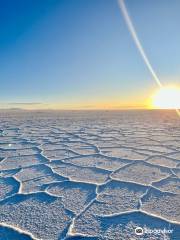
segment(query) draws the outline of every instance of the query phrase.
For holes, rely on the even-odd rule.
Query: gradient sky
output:
[[[152,78],[132,40],[120,11],[116,0],[0,0],[0,107],[50,108],[65,108],[69,109],[86,108],[140,107],[146,105],[148,99],[157,86]],[[180,0],[159,0],[126,0],[125,2],[140,39],[147,54],[161,81],[165,84],[176,85],[180,84],[180,33],[179,29],[180,15]]]

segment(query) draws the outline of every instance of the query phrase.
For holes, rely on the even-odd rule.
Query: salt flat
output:
[[[141,240],[145,239],[160,240],[180,240],[180,119],[174,111],[29,111],[3,110],[0,114],[0,240],[47,240],[74,239]],[[150,230],[141,236],[135,234],[136,227]],[[173,230],[168,232],[149,232],[155,229]]]

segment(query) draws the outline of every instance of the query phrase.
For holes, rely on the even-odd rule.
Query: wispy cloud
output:
[[[0,104],[0,108],[3,109],[9,109],[13,108],[14,110],[14,108],[23,109],[37,109],[46,108],[47,106],[47,104],[46,103],[36,102],[13,102],[5,103],[1,102]]]
[[[36,102],[16,102],[18,103],[14,102],[12,103],[8,103],[8,105],[41,105],[44,103]]]

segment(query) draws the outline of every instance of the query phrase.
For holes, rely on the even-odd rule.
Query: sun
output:
[[[163,87],[153,94],[153,95],[151,99],[151,108],[160,109],[180,109],[180,88],[176,87]]]

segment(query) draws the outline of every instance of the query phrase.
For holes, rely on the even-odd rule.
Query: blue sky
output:
[[[142,106],[156,88],[155,84],[132,40],[120,11],[116,0],[8,0],[0,0],[0,7],[0,106],[27,106],[41,107],[78,108],[113,107]],[[127,0],[125,2],[129,12],[144,48],[153,66],[161,80],[165,84],[180,84],[180,33],[179,29],[180,15],[180,0],[158,0],[135,0],[137,1]]]

